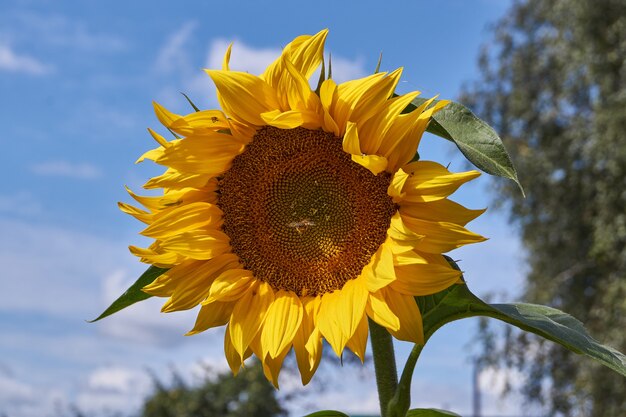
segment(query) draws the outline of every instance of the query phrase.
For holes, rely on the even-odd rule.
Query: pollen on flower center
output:
[[[223,230],[229,236],[233,252],[237,254],[244,266],[275,289],[291,290],[301,296],[321,294],[342,288],[347,281],[356,278],[386,238],[391,218],[397,208],[387,193],[391,177],[385,173],[376,176],[360,165],[352,162],[350,155],[343,151],[341,139],[323,131],[300,128],[285,130],[266,125],[258,131],[243,153],[235,158],[231,167],[220,180],[218,204],[223,212]]]

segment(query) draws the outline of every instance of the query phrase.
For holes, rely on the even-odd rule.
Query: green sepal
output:
[[[180,92],[185,98],[195,111],[196,112],[200,112],[200,110],[192,101],[188,96],[188,95],[182,92]]]
[[[339,411],[331,410],[322,410],[324,411],[319,411],[309,414],[303,417],[349,417],[348,415]]]
[[[524,191],[510,157],[505,148],[501,139],[492,127],[476,116],[466,107],[459,103],[451,102],[432,116],[431,120],[427,127],[426,131],[442,138],[452,141],[466,158],[470,162],[479,169],[489,174],[513,180],[518,186],[524,196]],[[424,103],[428,99],[417,97],[403,112],[410,112]],[[436,104],[439,100],[435,100],[432,104]]]
[[[142,291],[141,289],[152,282],[169,269],[166,269],[153,266],[150,266],[133,284],[100,315],[95,319],[87,322],[93,323],[115,313],[137,302],[142,301],[151,297],[152,296]]]
[[[182,138],[171,129],[168,126],[167,130],[177,139],[181,139]]]
[[[427,409],[419,408],[421,409],[412,409],[407,412],[406,417],[461,417],[460,415],[449,411],[431,408]]]
[[[383,54],[381,50],[379,57],[376,67],[374,71],[375,74],[380,72],[381,62],[382,64],[382,58]]]

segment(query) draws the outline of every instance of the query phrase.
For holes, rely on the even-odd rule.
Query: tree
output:
[[[554,306],[579,318],[596,338],[622,351],[626,350],[626,0],[526,0],[515,2],[510,11],[495,27],[493,44],[483,50],[479,62],[483,78],[466,89],[460,101],[467,104],[499,132],[511,153],[528,197],[524,199],[512,182],[497,182],[495,198],[510,207],[511,221],[518,226],[526,249],[529,271],[523,298],[528,301]],[[528,400],[542,402],[552,415],[575,416],[626,416],[626,381],[623,377],[548,342],[517,332],[508,331],[504,343],[485,343],[481,359],[492,365],[517,368],[529,378],[523,393]]]
[[[146,400],[141,413],[141,417],[271,417],[286,416],[287,414],[278,401],[274,387],[266,380],[260,362],[255,360],[235,377],[229,371],[218,375],[215,379],[207,379],[203,385],[196,387],[190,387],[175,375],[173,387],[166,387],[161,383],[155,380],[155,393]]]

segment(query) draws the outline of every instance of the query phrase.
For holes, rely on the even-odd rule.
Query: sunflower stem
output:
[[[371,341],[376,378],[377,387],[381,412],[381,417],[389,417],[389,413],[388,406],[392,398],[395,396],[398,385],[398,381],[393,343],[391,336],[385,328],[368,319],[371,336]]]
[[[415,344],[407,360],[401,375],[398,387],[393,397],[388,404],[388,408],[389,412],[388,417],[404,417],[409,409],[411,400],[410,390],[411,386],[411,382],[415,366],[424,346],[423,344]]]

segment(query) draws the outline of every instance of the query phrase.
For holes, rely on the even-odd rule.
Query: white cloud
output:
[[[76,398],[76,405],[81,411],[93,414],[106,410],[123,411],[127,412],[139,408],[144,397],[149,393],[152,386],[151,378],[145,370],[129,368],[117,365],[97,368],[88,375],[87,380]]]
[[[16,53],[11,47],[5,44],[0,44],[0,71],[20,73],[31,75],[44,75],[52,71],[52,67],[46,64],[45,64],[33,57]]]
[[[155,70],[161,73],[170,73],[178,69],[184,68],[189,66],[189,59],[185,49],[185,47],[197,24],[190,21],[182,25],[180,29],[169,36],[159,51],[155,64]]]
[[[113,268],[130,259],[124,244],[116,244],[87,234],[44,225],[29,224],[24,222],[0,219],[0,259],[4,272],[0,280],[5,291],[9,294],[0,306],[0,310],[13,311],[24,311],[54,315],[65,315],[81,319],[89,317],[94,311],[94,303],[100,282]]]
[[[89,163],[73,163],[66,161],[57,160],[53,161],[48,161],[32,165],[30,169],[33,173],[45,176],[57,176],[88,180],[99,178],[102,174],[99,168]]]
[[[0,415],[7,415],[19,417],[24,416],[42,416],[47,415],[61,403],[65,401],[65,396],[57,387],[41,386],[25,382],[11,375],[4,374],[0,374]]]
[[[39,43],[56,47],[71,48],[91,52],[118,52],[125,51],[129,45],[127,41],[115,34],[109,33],[94,33],[85,22],[59,14],[39,14],[27,12],[5,14],[0,21],[2,27],[0,34],[7,39],[13,39],[25,42],[31,42],[34,38]]]
[[[504,416],[511,415],[519,415],[521,409],[532,415],[543,415],[545,410],[542,410],[540,406],[527,404],[520,392],[521,387],[525,384],[526,379],[522,373],[513,369],[497,369],[489,366],[481,371],[478,378],[478,384],[480,388],[481,396],[482,413],[486,415],[500,415]],[[510,384],[511,390],[505,397],[504,395],[507,382]]]
[[[0,213],[4,213],[23,216],[23,215],[30,216],[40,214],[43,210],[40,202],[30,191],[21,191],[10,195],[0,195]]]

